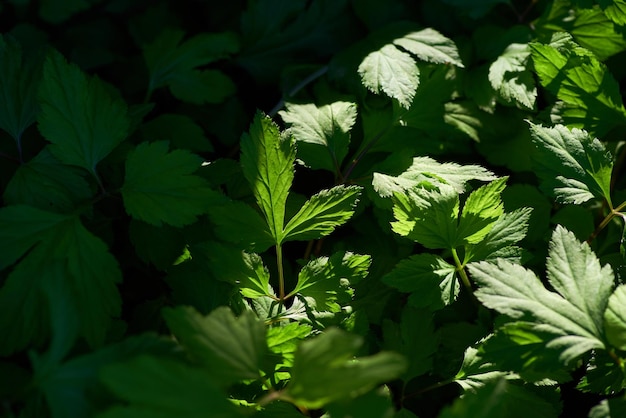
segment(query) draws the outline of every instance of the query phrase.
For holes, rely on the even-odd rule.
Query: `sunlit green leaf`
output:
[[[489,80],[491,85],[506,102],[512,103],[521,108],[534,109],[537,96],[537,90],[535,85],[535,81],[528,65],[530,50],[528,44],[519,44],[515,43],[508,46],[507,48],[489,68]]]
[[[488,233],[496,222],[504,212],[503,204],[500,196],[504,188],[508,177],[503,177],[477,189],[471,193],[465,202],[459,221],[458,230],[458,238],[469,243],[476,243],[482,240]]]
[[[604,323],[605,329],[609,343],[620,350],[626,350],[626,285],[621,285],[616,289],[614,293],[610,296],[607,309],[604,315]]]

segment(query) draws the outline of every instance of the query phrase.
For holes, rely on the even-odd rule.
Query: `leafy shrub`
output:
[[[626,194],[623,173],[626,114],[622,99],[626,14],[624,1],[432,1],[419,4],[401,1],[253,0],[246,3],[50,0],[35,2],[13,0],[0,4],[10,24],[0,37],[0,334],[0,415],[10,417],[380,417],[622,417],[626,412],[626,286],[623,281],[626,252]]]

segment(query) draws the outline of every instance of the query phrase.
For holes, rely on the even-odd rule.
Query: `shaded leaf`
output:
[[[134,218],[159,227],[164,223],[174,226],[182,226],[195,222],[198,216],[206,212],[212,199],[216,193],[211,190],[205,180],[193,174],[200,167],[201,159],[185,150],[174,150],[168,153],[168,144],[165,140],[152,143],[142,143],[129,153],[126,160],[125,180],[121,190],[126,211]]]

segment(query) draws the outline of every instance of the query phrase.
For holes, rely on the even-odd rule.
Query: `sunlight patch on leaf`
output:
[[[529,122],[532,140],[538,150],[535,159],[539,175],[542,180],[542,188],[550,193],[553,193],[560,202],[578,204],[583,203],[594,198],[603,198],[611,203],[611,178],[613,167],[613,156],[598,139],[593,137],[585,131],[576,128],[570,129],[560,125],[549,128]]]
[[[488,77],[492,87],[508,103],[512,103],[522,109],[534,110],[537,96],[537,91],[532,73],[529,69],[529,63],[530,49],[528,44],[521,44],[513,43],[490,65]]]

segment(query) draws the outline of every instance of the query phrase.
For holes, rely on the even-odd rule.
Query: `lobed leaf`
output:
[[[111,88],[96,77],[88,77],[74,63],[68,63],[59,52],[52,50],[46,59],[43,69],[43,79],[39,91],[39,103],[42,109],[38,116],[38,124],[40,132],[51,144],[49,150],[57,158],[65,164],[79,166],[96,176],[96,167],[99,162],[112,152],[114,148],[124,140],[129,133],[130,123],[128,116],[126,103],[118,96],[113,94]]]
[[[539,77],[541,85],[557,96],[564,104],[559,111],[564,122],[569,126],[584,128],[598,137],[602,137],[614,127],[626,122],[626,113],[620,95],[619,85],[603,64],[587,50],[575,44],[572,40],[571,35],[561,33],[553,36],[550,45],[535,43],[530,43],[531,53],[535,70]]]
[[[482,262],[469,264],[468,269],[479,287],[475,294],[478,299],[488,307],[517,320],[528,323],[530,329],[548,336],[545,342],[545,350],[556,350],[562,363],[568,365],[581,355],[592,349],[601,349],[605,348],[602,315],[606,307],[613,284],[613,274],[610,267],[601,268],[598,260],[586,243],[581,244],[572,233],[558,226],[552,236],[549,257],[547,265],[549,282],[558,293],[547,290],[533,272],[518,265],[502,260],[492,263]]]
[[[457,225],[459,206],[459,197],[452,187],[443,186],[438,190],[428,190],[415,188],[402,193],[395,193],[392,199],[394,204],[393,213],[396,221],[391,223],[392,230],[400,235],[405,236],[431,249],[446,248],[454,248],[458,243]]]
[[[352,398],[370,390],[380,384],[399,377],[406,368],[406,362],[403,356],[390,352],[382,352],[366,357],[354,358],[355,354],[363,342],[363,338],[356,335],[349,334],[336,328],[330,328],[321,335],[301,343],[298,347],[291,372],[292,377],[285,389],[281,394],[281,398],[315,410],[335,400]]]
[[[504,208],[501,198],[501,194],[504,189],[508,177],[503,177],[477,189],[470,194],[465,203],[460,216],[458,228],[458,239],[468,243],[474,244],[480,242],[489,232],[495,223],[504,213]]]
[[[185,150],[175,150],[168,153],[168,144],[165,140],[151,143],[143,142],[128,154],[126,161],[125,179],[121,190],[126,211],[134,218],[156,226],[167,224],[179,227],[193,223],[198,216],[206,212],[212,200],[216,199],[215,194],[204,179],[193,174],[200,166],[201,159]]]
[[[212,381],[206,371],[192,368],[187,365],[169,359],[143,355],[128,361],[107,366],[100,372],[100,380],[113,394],[125,401],[126,405],[115,406],[97,415],[100,418],[164,418],[174,416],[197,418],[203,417],[230,418],[239,416],[235,407]]]
[[[562,125],[557,125],[551,128],[529,123],[533,142],[537,148],[536,163],[538,167],[538,173],[542,179],[542,187],[555,195],[560,202],[579,204],[594,198],[603,198],[611,203],[611,178],[613,167],[613,158],[611,154],[600,141],[585,131],[574,128],[570,130]]]
[[[492,87],[507,103],[514,103],[517,107],[534,110],[537,96],[537,91],[534,79],[528,65],[530,53],[530,49],[528,44],[523,44],[513,43],[503,52],[489,68],[489,72],[488,77]]]
[[[10,36],[0,35],[0,89],[3,93],[0,97],[0,128],[10,134],[17,143],[18,149],[21,153],[21,140],[24,130],[35,122],[38,109],[37,100],[37,91],[41,69],[40,63],[23,56],[21,45]]]
[[[604,314],[604,328],[608,342],[613,346],[622,351],[626,350],[626,285],[620,285],[610,297],[608,301],[608,305]]]
[[[350,131],[356,121],[357,113],[356,104],[349,102],[340,101],[318,107],[313,104],[300,104],[286,103],[286,110],[279,113],[285,123],[291,126],[290,130],[298,143],[298,154],[305,164],[313,169],[324,169],[336,173],[340,171],[342,163],[347,154],[350,141]]]
[[[260,377],[260,372],[262,360],[267,350],[265,325],[256,318],[252,312],[246,310],[237,318],[228,307],[219,307],[206,316],[202,316],[193,307],[166,308],[162,313],[171,331],[192,357],[201,363],[212,376],[223,384],[231,383],[243,379],[254,379]]]

